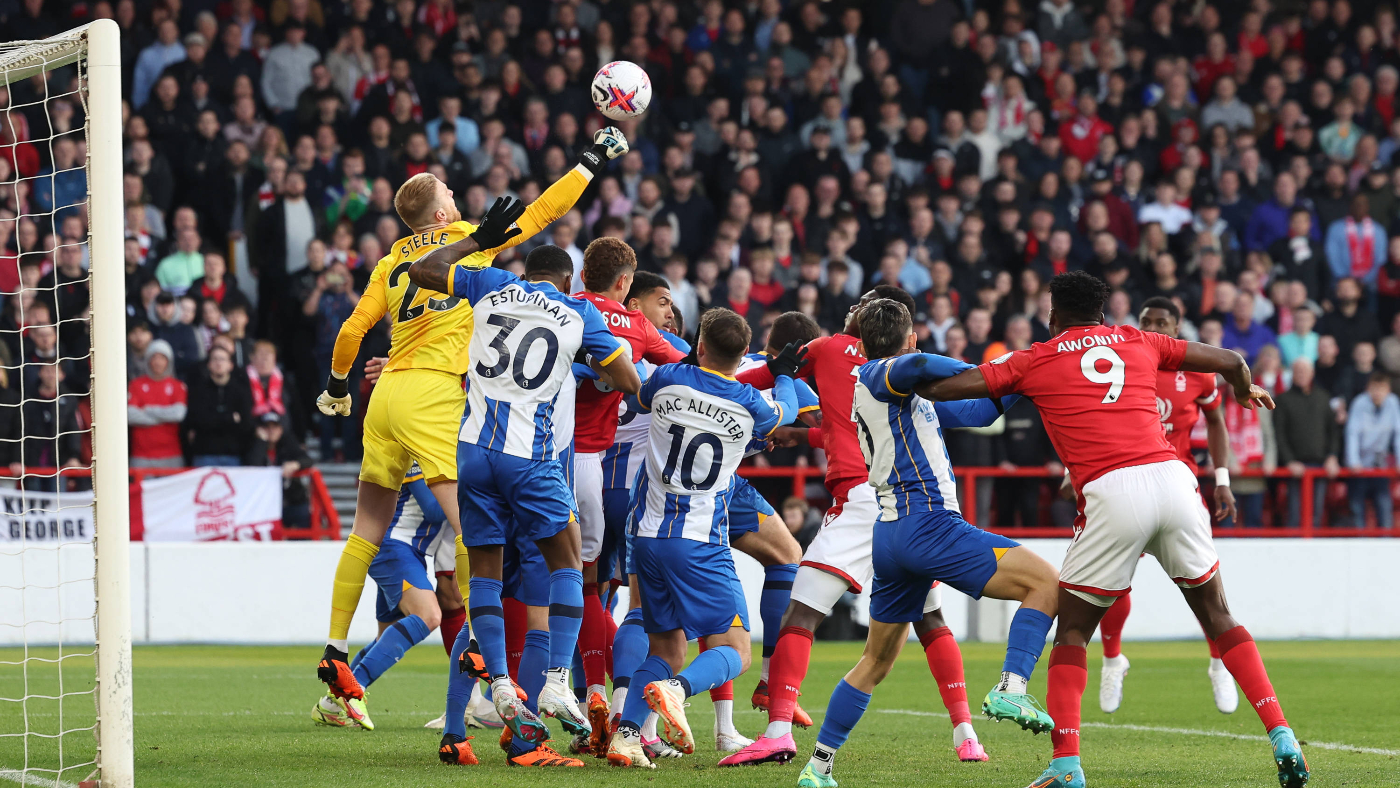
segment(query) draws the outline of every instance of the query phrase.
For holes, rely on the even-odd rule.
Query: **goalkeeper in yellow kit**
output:
[[[348,665],[348,629],[363,590],[368,569],[392,520],[404,474],[415,460],[456,535],[457,578],[465,599],[469,573],[461,539],[456,490],[457,428],[466,406],[462,381],[468,367],[468,343],[472,334],[472,309],[468,303],[418,288],[406,275],[411,263],[451,243],[465,267],[486,268],[499,252],[527,240],[571,209],[589,183],[609,161],[628,152],[628,142],[619,130],[609,126],[595,134],[594,143],[579,156],[581,161],[521,213],[507,209],[507,201],[497,201],[478,227],[462,220],[450,190],[434,176],[421,173],[402,184],[395,197],[395,210],[414,233],[398,241],[391,252],[378,262],[360,302],[337,336],[326,390],[316,399],[319,410],[328,415],[351,415],[347,378],[365,333],[388,314],[392,320],[390,357],[365,413],[362,463],[354,523],[335,572],[329,636],[317,673],[350,720],[368,728],[364,692]]]

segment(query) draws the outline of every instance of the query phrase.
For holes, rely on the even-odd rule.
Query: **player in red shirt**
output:
[[[573,482],[579,512],[582,548],[584,591],[584,613],[579,642],[587,685],[587,709],[594,732],[594,752],[606,751],[609,709],[605,680],[609,630],[600,597],[597,564],[602,548],[605,523],[603,504],[604,478],[602,459],[615,440],[619,406],[624,394],[598,381],[585,381],[576,389]],[[585,290],[576,296],[597,306],[613,334],[631,343],[633,363],[644,359],[658,365],[680,362],[686,355],[666,341],[642,312],[626,309],[621,302],[629,291],[637,265],[634,250],[620,239],[605,237],[592,241],[585,250],[582,277]]]
[[[1229,486],[1229,436],[1215,375],[1194,372],[1158,370],[1157,406],[1166,439],[1195,476],[1199,471],[1191,447],[1191,431],[1201,414],[1205,417],[1208,449],[1216,475],[1214,516],[1217,521],[1235,518],[1235,501]],[[1123,680],[1131,664],[1121,653],[1121,635],[1131,608],[1131,594],[1123,594],[1105,613],[1099,627],[1103,648],[1103,666],[1101,671],[1100,706],[1105,713],[1114,713],[1121,705]],[[1161,296],[1144,301],[1138,317],[1141,330],[1177,338],[1181,311],[1174,302]],[[1217,707],[1223,713],[1233,713],[1238,707],[1238,695],[1233,678],[1221,659],[1216,643],[1207,636],[1210,654],[1208,673]]]
[[[1124,326],[1112,327],[1102,324],[1108,285],[1082,271],[1060,274],[1051,280],[1051,339],[918,389],[917,394],[933,401],[1022,394],[1035,401],[1055,449],[1071,473],[1080,512],[1061,573],[1058,622],[1048,677],[1047,709],[1056,723],[1051,732],[1054,753],[1050,765],[1033,784],[1037,788],[1083,788],[1085,783],[1079,755],[1081,701],[1087,682],[1086,647],[1106,608],[1128,591],[1140,554],[1151,553],[1177,584],[1207,635],[1216,641],[1224,661],[1268,730],[1282,788],[1302,788],[1310,775],[1296,738],[1286,721],[1252,637],[1229,613],[1210,529],[1210,521],[1189,468],[1180,461],[1161,429],[1156,399],[1158,369],[1222,374],[1242,407],[1274,407],[1268,392],[1252,383],[1249,368],[1239,353]]]
[[[857,372],[867,360],[859,349],[858,323],[853,316],[869,301],[885,298],[900,302],[913,314],[916,306],[908,293],[889,284],[872,288],[852,309],[843,333],[814,340],[805,347],[807,366],[802,374],[817,387],[824,420],[819,428],[779,427],[774,437],[786,446],[804,442],[825,450],[828,465],[825,484],[834,499],[818,534],[804,553],[770,665],[769,682],[755,690],[753,706],[768,709],[770,722],[763,735],[751,745],[719,762],[722,767],[770,762],[785,763],[797,753],[790,726],[810,727],[812,719],[796,705],[800,686],[808,671],[814,632],[847,590],[857,593],[873,578],[873,529],[880,511],[851,415]],[[954,747],[962,761],[984,761],[988,758],[972,727],[960,650],[941,614],[941,590],[935,585],[925,603],[924,618],[914,625],[954,727]],[[765,367],[759,367],[739,375],[738,380],[763,388],[773,383]]]

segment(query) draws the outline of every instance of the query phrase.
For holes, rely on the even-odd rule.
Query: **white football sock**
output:
[[[826,747],[819,743],[815,743],[813,754],[809,760],[809,765],[813,767],[817,772],[826,776],[830,776],[833,770],[835,750]]]
[[[733,716],[733,708],[734,702],[731,700],[719,700],[713,702],[717,728],[718,732],[728,734],[737,733],[734,723]]]
[[[641,728],[641,734],[644,741],[652,741],[658,739],[657,726],[659,715],[655,712],[648,713],[648,715]]]
[[[965,741],[969,739],[977,742],[977,736],[970,722],[960,723],[954,727],[953,732],[954,746],[958,747]]]
[[[348,639],[328,639],[326,644],[341,652],[348,653]]]
[[[792,723],[789,721],[771,721],[763,734],[765,738],[776,739],[790,734],[792,729]]]
[[[769,670],[771,657],[763,657],[761,661],[760,678],[761,682],[766,683],[769,679]]]
[[[1222,660],[1218,658],[1210,658],[1209,670],[1213,672],[1228,671]]]
[[[624,706],[628,691],[628,687],[615,687],[613,691],[611,705],[611,713],[616,714],[620,714]]]
[[[996,691],[1014,694],[1024,694],[1027,689],[1027,679],[1018,675],[1008,671],[1004,671],[1000,682]]]

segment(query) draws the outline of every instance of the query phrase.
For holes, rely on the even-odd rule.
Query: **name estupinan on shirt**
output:
[[[518,286],[510,286],[500,290],[488,293],[485,299],[492,308],[512,304],[523,304],[540,308],[545,315],[555,320],[561,328],[569,325],[576,314],[557,301],[549,298],[543,293],[538,291],[530,291]]]
[[[730,412],[714,404],[691,398],[686,399],[678,396],[671,396],[665,401],[658,400],[654,402],[653,413],[657,416],[662,416],[683,410],[709,418],[717,424],[719,429],[725,432],[734,440],[744,440],[747,436],[747,431]]]
[[[1109,335],[1091,335],[1076,339],[1060,341],[1057,345],[1057,352],[1070,352],[1082,350],[1097,346],[1106,346],[1119,343],[1126,339],[1121,335],[1111,334]]]

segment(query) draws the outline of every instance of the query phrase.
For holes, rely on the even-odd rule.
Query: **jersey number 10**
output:
[[[723,447],[718,437],[708,433],[698,433],[686,445],[682,459],[682,444],[686,432],[685,427],[679,424],[672,424],[668,431],[672,440],[663,474],[663,482],[669,485],[678,465],[680,465],[682,486],[687,489],[708,491],[715,485],[723,462]],[[694,477],[696,457],[700,448],[708,445],[712,451],[712,463],[705,476],[697,482]]]

